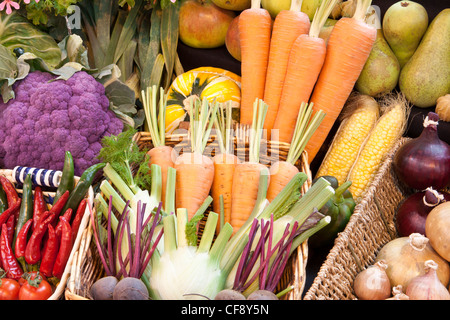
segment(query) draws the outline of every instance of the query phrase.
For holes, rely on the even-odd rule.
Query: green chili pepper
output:
[[[7,197],[5,192],[2,186],[0,184],[0,213],[4,212],[8,207]]]
[[[17,222],[14,234],[13,243],[13,249],[17,237],[20,231],[27,221],[33,217],[33,195],[32,190],[33,192],[32,178],[31,174],[28,174],[25,179],[23,185],[22,199],[17,220]]]
[[[62,211],[62,212],[66,212],[66,210],[70,208],[75,211],[76,211],[81,200],[85,197],[87,192],[89,188],[92,184],[97,173],[97,172],[105,167],[106,163],[97,163],[88,168],[84,171],[75,187],[71,193],[70,192],[69,198]]]
[[[66,150],[65,155],[65,159],[62,174],[61,179],[54,198],[53,203],[57,203],[56,202],[60,197],[63,194],[68,190],[70,192],[73,190],[74,186],[74,165],[73,158],[70,152]]]
[[[346,181],[339,186],[336,178],[331,176],[323,176],[323,178],[330,182],[331,186],[335,189],[335,195],[319,210],[322,214],[330,216],[331,220],[329,224],[312,236],[310,237],[309,244],[313,247],[320,247],[332,244],[338,233],[343,231],[353,213],[356,204],[351,193],[348,189],[351,185],[351,181]],[[313,182],[313,184],[317,181],[317,177]]]

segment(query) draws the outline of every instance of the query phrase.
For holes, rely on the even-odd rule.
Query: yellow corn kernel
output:
[[[403,100],[394,100],[392,105],[387,107],[386,111],[382,114],[363,147],[359,156],[350,172],[348,178],[352,183],[349,189],[358,203],[373,180],[385,156],[403,134],[407,123],[407,107]]]
[[[380,112],[378,102],[373,98],[366,95],[357,95],[350,100],[344,110],[350,110],[348,115],[342,121],[327,153],[324,158],[316,176],[321,176],[330,175],[335,177],[340,185],[345,182],[350,170],[357,158],[360,150],[369,134],[375,125],[379,117]]]

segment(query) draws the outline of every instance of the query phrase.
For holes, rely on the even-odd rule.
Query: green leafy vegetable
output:
[[[137,131],[133,127],[129,127],[118,135],[105,136],[102,140],[102,149],[100,150],[98,158],[105,162],[110,164],[113,168],[127,184],[132,190],[137,188],[144,189],[150,189],[151,177],[149,174],[150,170],[149,163],[149,157],[147,154],[146,150],[141,150],[137,144],[133,139],[133,137]]]
[[[61,62],[61,51],[57,43],[49,34],[42,31],[35,26],[22,16],[15,12],[9,15],[3,12],[0,12],[0,44],[12,51],[16,48],[22,48],[25,52],[29,52],[43,59],[48,66],[52,69],[56,67]]]

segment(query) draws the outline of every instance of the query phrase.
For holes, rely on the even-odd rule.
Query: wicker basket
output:
[[[356,299],[353,289],[353,281],[358,273],[373,263],[379,250],[385,244],[398,236],[395,226],[395,217],[397,209],[402,200],[414,191],[398,181],[392,166],[393,157],[398,148],[410,138],[401,138],[391,150],[386,157],[375,178],[361,202],[356,207],[345,229],[337,237],[334,244],[311,286],[304,296],[304,300],[343,300]]]
[[[0,174],[7,178],[15,187],[18,194],[22,194],[22,183],[24,179],[24,175],[27,173],[31,173],[33,177],[33,182],[43,187],[44,196],[48,199],[52,199],[55,195],[56,189],[59,184],[59,180],[62,173],[61,171],[46,170],[42,169],[19,167],[12,169],[1,169]],[[69,278],[71,274],[72,264],[74,260],[75,252],[77,252],[84,234],[87,228],[89,219],[89,211],[86,210],[80,224],[78,233],[74,243],[68,260],[61,279],[54,292],[47,300],[57,300],[62,299]],[[93,201],[94,193],[91,187],[86,196],[89,201]],[[79,177],[74,177],[75,183],[79,182]],[[38,177],[45,177],[41,181]]]
[[[91,239],[91,232],[87,231],[84,235],[84,237],[77,253],[75,253],[76,261],[73,265],[72,275],[65,292],[66,299],[71,300],[81,300],[92,299],[89,290],[92,284],[105,274],[94,243]],[[301,300],[304,288],[306,273],[306,264],[308,256],[308,248],[307,241],[304,241],[291,256],[278,286],[280,290],[292,286],[295,288],[285,295],[283,299],[290,300]],[[289,144],[267,141],[262,141],[260,162],[268,165],[272,162],[277,159],[285,160],[289,150]],[[248,156],[248,127],[244,126],[237,126],[234,142],[235,154],[242,160],[246,160]],[[184,148],[189,147],[188,136],[184,132],[183,134],[175,134],[166,136],[166,145],[172,146],[178,153],[182,153]],[[299,169],[307,175],[307,180],[302,189],[303,193],[307,191],[311,185],[312,181],[312,175],[310,170],[306,152],[304,152],[296,165]],[[147,132],[138,132],[134,138],[140,148],[152,149],[151,135]],[[216,147],[215,136],[211,134],[205,153],[213,155]],[[201,222],[199,230],[201,233]]]

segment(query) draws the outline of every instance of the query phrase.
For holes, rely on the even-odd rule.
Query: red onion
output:
[[[414,189],[423,190],[428,187],[432,187],[437,190],[442,189],[450,184],[450,146],[439,138],[437,131],[439,116],[433,112],[429,112],[424,121],[424,128],[420,136],[404,143],[397,151],[394,157],[393,166],[399,180]]]
[[[397,212],[396,219],[396,229],[400,237],[408,236],[413,233],[419,233],[423,235],[426,235],[425,229],[426,219],[430,211],[439,204],[445,201],[450,201],[450,194],[446,192],[438,192],[431,188],[427,188],[425,191],[417,192],[406,198],[406,200],[402,202]]]

